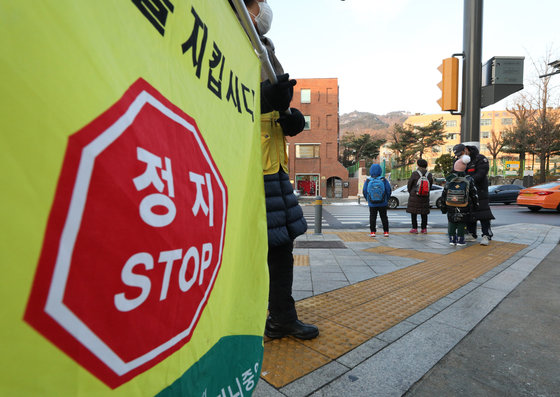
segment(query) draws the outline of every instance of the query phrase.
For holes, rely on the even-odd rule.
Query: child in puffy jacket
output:
[[[387,214],[388,200],[391,195],[392,191],[390,183],[385,178],[381,176],[382,172],[382,167],[378,164],[372,164],[370,168],[370,177],[365,181],[363,189],[363,196],[367,199],[370,213],[370,237],[376,237],[376,230],[377,214],[379,213],[382,223],[385,238],[389,236],[389,224]],[[376,189],[372,189],[375,185]]]
[[[469,155],[464,155],[454,163],[453,172],[446,177],[447,182],[442,193],[442,206],[441,210],[443,214],[447,213],[448,224],[449,245],[465,246],[465,235],[466,225],[478,204],[477,190],[473,179],[465,173],[466,167],[470,160]]]

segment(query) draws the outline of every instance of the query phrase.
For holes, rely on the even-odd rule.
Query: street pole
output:
[[[464,0],[463,52],[464,52],[463,64],[462,105],[463,113],[461,121],[461,143],[474,145],[480,148],[480,112],[481,106],[482,42],[482,32],[483,0]]]

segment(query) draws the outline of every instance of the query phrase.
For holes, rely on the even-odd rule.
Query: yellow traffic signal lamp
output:
[[[458,72],[459,66],[458,59],[454,57],[444,59],[442,63],[437,69],[442,73],[442,81],[438,85],[442,92],[442,97],[437,101],[443,111],[456,111],[458,108]]]

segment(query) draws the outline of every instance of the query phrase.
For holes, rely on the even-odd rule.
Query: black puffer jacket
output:
[[[489,171],[489,163],[487,159],[484,155],[480,154],[478,148],[475,146],[467,146],[471,160],[467,167],[466,173],[472,177],[476,186],[478,195],[478,207],[474,212],[474,217],[478,220],[488,220],[495,219],[490,208],[489,203],[488,188],[489,184],[487,175]]]
[[[290,243],[298,236],[305,233],[307,229],[307,224],[303,215],[302,209],[299,205],[288,176],[282,169],[278,172],[270,175],[264,175],[264,184],[267,216],[268,232],[268,243],[269,247],[274,247]]]

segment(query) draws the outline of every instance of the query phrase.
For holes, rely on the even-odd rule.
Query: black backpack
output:
[[[465,177],[454,177],[453,179],[447,182],[446,186],[447,192],[446,201],[445,205],[453,207],[464,207],[468,206],[469,202],[469,191],[470,181]]]

